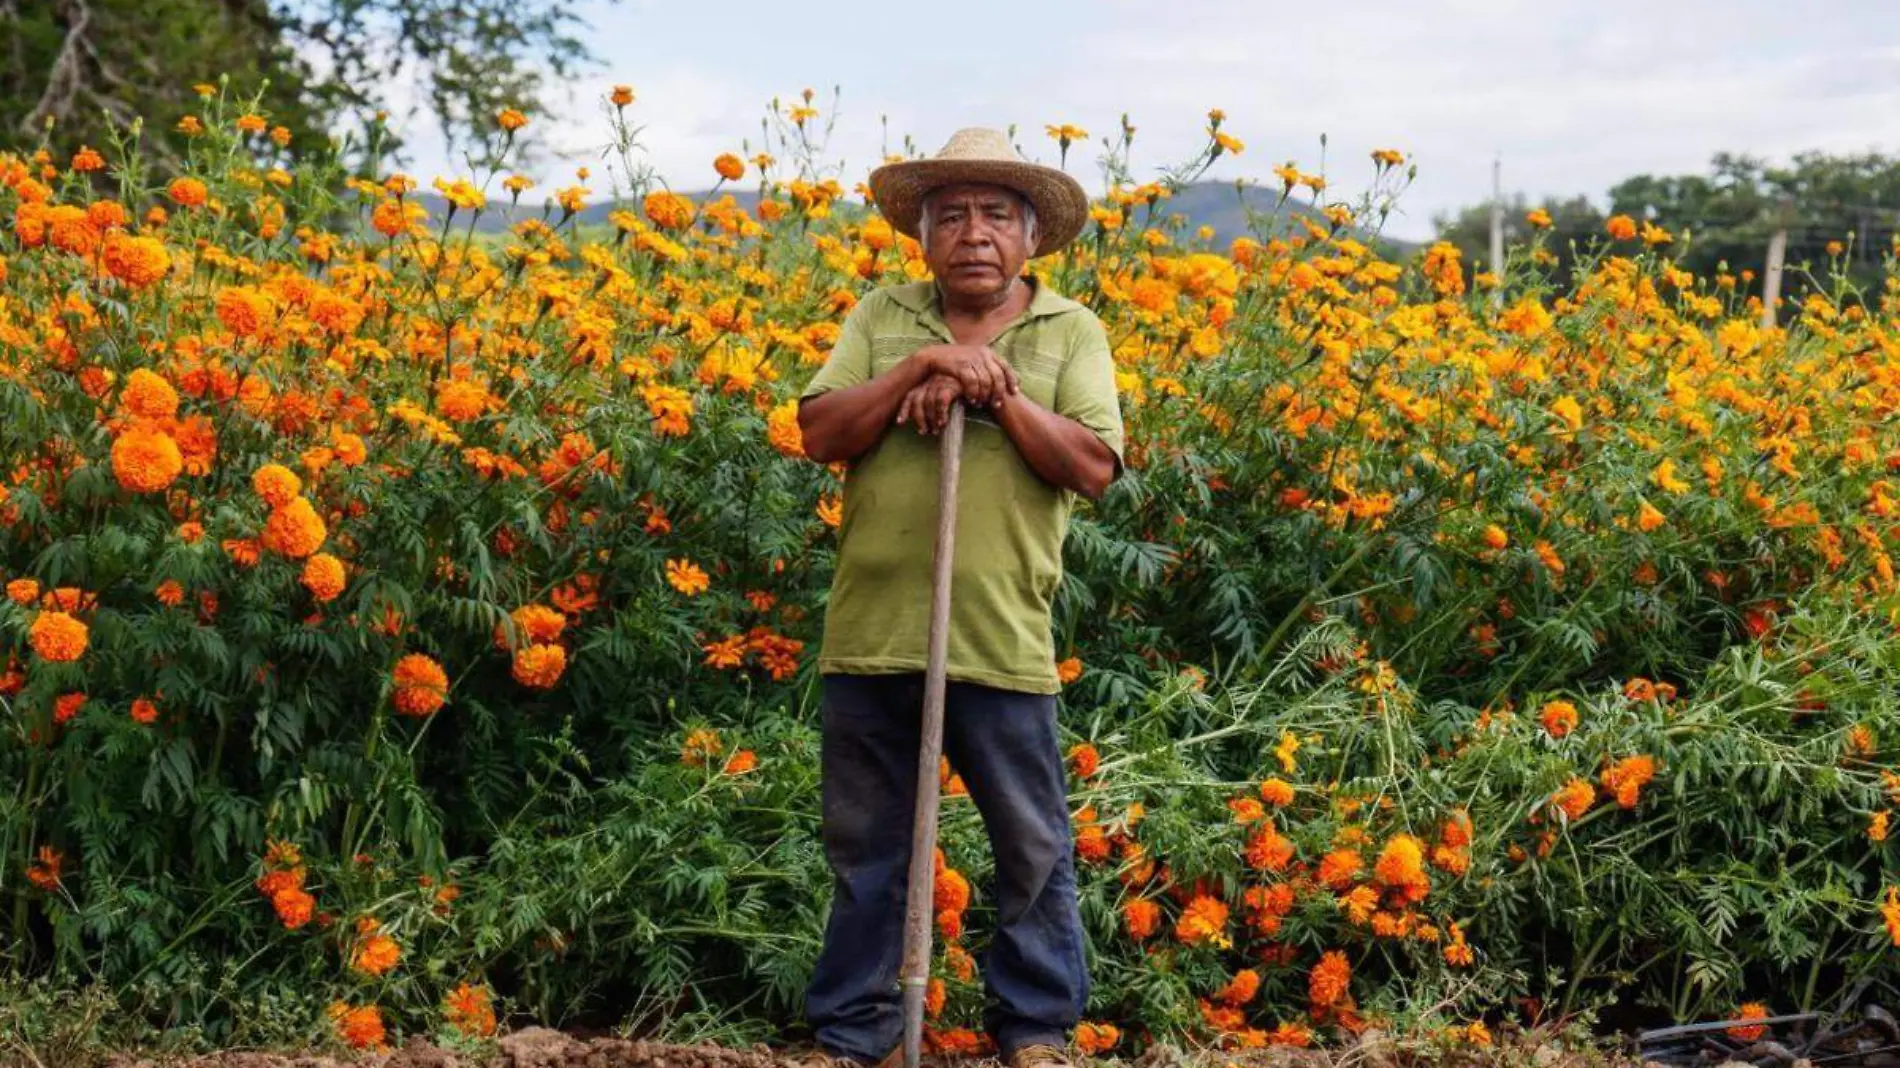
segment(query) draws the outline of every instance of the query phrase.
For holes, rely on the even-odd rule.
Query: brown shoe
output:
[[[835,1055],[820,1047],[793,1062],[799,1068],[867,1068],[863,1063],[854,1058]],[[875,1068],[899,1068],[903,1063],[903,1047],[901,1043],[876,1063]]]
[[[1009,1068],[1074,1068],[1065,1050],[1053,1045],[1045,1044],[1031,1044],[1018,1049],[1009,1057]]]

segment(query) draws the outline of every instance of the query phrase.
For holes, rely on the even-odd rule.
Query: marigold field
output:
[[[865,292],[923,275],[919,253],[812,162],[813,104],[777,116],[778,154],[707,160],[711,196],[677,196],[627,170],[608,226],[575,224],[597,188],[530,189],[503,171],[435,182],[450,207],[429,211],[405,174],[349,175],[319,158],[285,170],[269,121],[209,91],[186,175],[153,177],[116,149],[0,157],[0,667],[0,957],[19,976],[112,989],[130,1013],[228,1042],[285,1019],[311,1041],[376,1047],[415,1033],[482,1038],[510,1020],[595,1020],[727,1040],[793,1036],[829,890],[817,837],[816,655],[845,471],[803,460],[792,400]],[[1544,244],[1514,249],[1502,277],[1473,273],[1448,244],[1386,261],[1369,235],[1407,174],[1399,152],[1275,179],[1324,213],[1280,212],[1222,248],[1166,214],[1173,183],[1241,150],[1214,115],[1203,156],[1153,183],[1134,180],[1120,136],[1083,239],[1035,270],[1100,313],[1112,338],[1130,441],[1128,474],[1075,522],[1056,616],[1077,850],[1094,988],[1080,1047],[1128,1055],[1157,1040],[1242,1047],[1333,1042],[1369,1026],[1406,1026],[1482,1044],[1499,1028],[1594,1009],[1624,1020],[1753,1017],[1829,1004],[1844,991],[1900,992],[1900,862],[1887,832],[1900,795],[1900,608],[1893,567],[1900,496],[1900,275],[1860,293],[1818,263],[1766,328],[1752,277],[1690,277],[1670,257],[1692,237],[1620,217],[1588,252],[1574,292],[1553,291]],[[930,1042],[940,1051],[978,1051],[988,843],[948,766]],[[1095,174],[1072,127],[1028,147]],[[495,241],[471,223],[518,200],[520,221]]]

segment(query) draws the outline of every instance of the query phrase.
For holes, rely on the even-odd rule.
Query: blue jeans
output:
[[[981,966],[987,994],[984,1025],[1004,1056],[1039,1042],[1063,1046],[1086,1004],[1089,986],[1076,890],[1063,765],[1056,729],[1056,698],[952,681],[946,690],[944,750],[984,819],[995,863],[995,931]],[[871,1064],[892,1051],[902,1039],[901,993],[898,986],[916,784],[923,684],[922,674],[859,676],[833,674],[823,677],[822,778],[822,839],[834,877],[834,892],[822,951],[806,994],[806,1014],[820,1044],[832,1053]]]

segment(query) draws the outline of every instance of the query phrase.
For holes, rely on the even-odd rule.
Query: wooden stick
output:
[[[932,562],[932,583],[913,837],[908,876],[907,906],[900,980],[902,986],[904,1021],[904,1063],[907,1068],[918,1068],[921,1061],[922,1027],[931,953],[935,872],[934,859],[940,797],[939,764],[942,747],[951,584],[964,413],[963,404],[955,403],[942,433],[940,448],[939,516]]]

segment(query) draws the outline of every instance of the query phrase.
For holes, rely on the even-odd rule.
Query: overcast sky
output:
[[[1415,159],[1420,175],[1387,229],[1401,238],[1429,237],[1433,215],[1486,198],[1493,155],[1502,154],[1506,192],[1601,196],[1612,183],[1633,173],[1703,171],[1713,153],[1727,149],[1780,160],[1802,150],[1900,152],[1900,0],[1339,0],[1295,5],[1264,0],[979,0],[795,3],[730,0],[707,4],[624,0],[583,6],[600,64],[535,123],[580,157],[533,170],[532,203],[573,182],[573,166],[591,161],[597,195],[607,126],[596,102],[617,82],[634,86],[649,159],[676,189],[710,185],[712,157],[749,137],[755,149],[767,103],[812,87],[828,111],[834,84],[844,93],[829,157],[845,161],[848,187],[879,160],[884,118],[897,145],[906,132],[931,153],[959,126],[1019,124],[1024,148],[1054,163],[1044,124],[1074,123],[1098,138],[1115,132],[1124,111],[1138,128],[1135,161],[1138,176],[1185,155],[1202,139],[1207,108],[1223,108],[1245,154],[1218,162],[1212,178],[1267,178],[1273,165],[1292,159],[1309,172],[1321,168],[1320,135],[1329,136],[1325,171],[1336,190],[1357,191],[1371,179],[1370,150],[1396,147]],[[460,172],[420,117],[405,131],[416,140],[413,172],[424,180]],[[1101,186],[1092,151],[1072,149],[1069,167],[1093,193]]]

